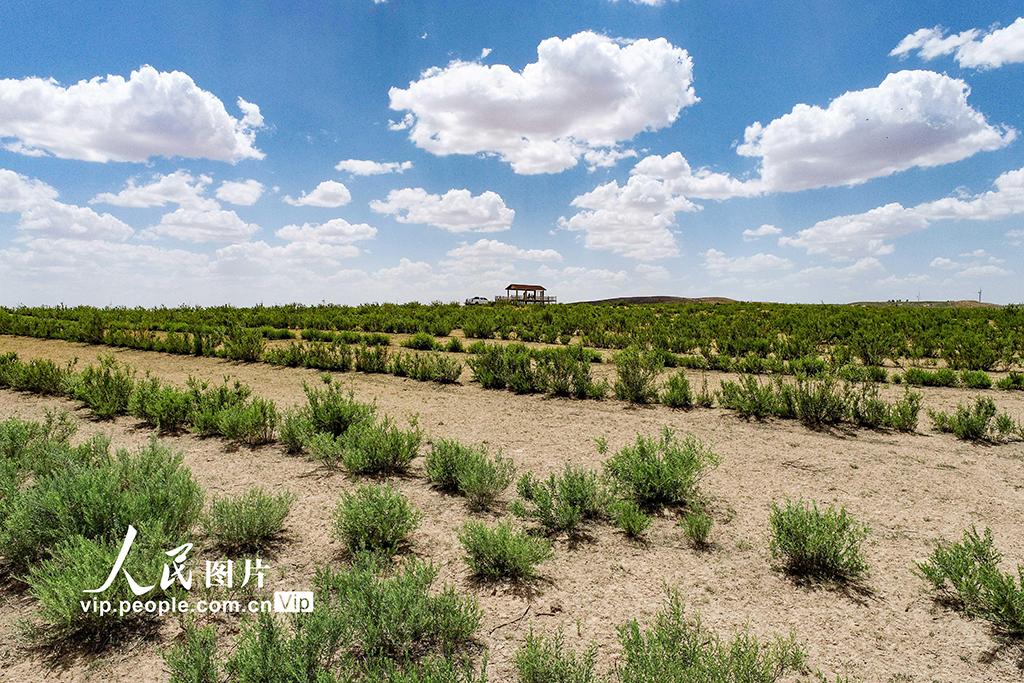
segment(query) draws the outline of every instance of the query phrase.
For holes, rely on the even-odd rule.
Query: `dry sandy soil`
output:
[[[415,461],[412,475],[392,481],[425,513],[410,550],[440,567],[440,580],[477,595],[485,614],[480,641],[488,648],[490,681],[513,681],[512,657],[529,628],[548,633],[561,628],[572,642],[596,642],[600,666],[610,670],[619,654],[615,626],[634,616],[643,622],[661,606],[665,584],[679,588],[690,609],[699,611],[707,625],[724,636],[744,627],[762,637],[793,632],[808,650],[811,668],[861,681],[1020,681],[1021,649],[997,642],[986,624],[941,607],[912,569],[938,539],[958,537],[968,525],[990,526],[1011,567],[1024,560],[1024,445],[976,446],[932,431],[923,412],[918,434],[812,432],[792,421],[745,422],[724,409],[675,411],[662,407],[632,408],[618,401],[573,401],[486,391],[471,383],[445,387],[393,377],[349,373],[342,376],[361,400],[376,402],[381,411],[401,420],[415,414],[428,436],[487,443],[513,459],[521,472],[551,473],[568,462],[600,467],[593,439],[604,435],[612,449],[666,426],[697,435],[723,459],[702,485],[714,504],[713,550],[702,553],[691,548],[671,517],[656,518],[645,545],[632,544],[610,528],[598,527],[592,541],[570,548],[560,540],[532,591],[474,585],[466,574],[455,532],[470,517],[461,501],[432,491],[422,476],[422,458]],[[238,494],[254,486],[295,492],[297,500],[288,519],[286,541],[270,559],[269,589],[290,590],[309,587],[316,565],[344,562],[340,545],[329,537],[329,519],[339,494],[357,483],[275,446],[230,452],[221,441],[183,436],[169,437],[210,497]],[[798,585],[773,567],[768,551],[767,522],[771,502],[789,498],[840,504],[872,528],[865,550],[870,569],[863,593]],[[43,657],[17,637],[16,621],[33,615],[32,599],[9,588],[0,593],[0,679],[15,681],[72,680],[167,680],[160,655],[181,633],[176,619],[165,619],[157,633],[97,657]],[[231,374],[284,406],[302,402],[302,382],[318,376],[313,371],[93,347],[63,342],[0,337],[0,352],[86,363],[105,353],[181,385],[189,375],[216,380]],[[97,423],[70,402],[0,391],[0,416],[41,417],[47,408],[68,407],[81,423],[80,438],[98,431],[109,434],[117,446],[136,446],[150,437],[129,418]],[[925,406],[949,409],[975,392],[925,388]],[[991,392],[999,407],[1024,420],[1022,392]],[[223,648],[230,648],[238,622],[224,618],[220,627]]]

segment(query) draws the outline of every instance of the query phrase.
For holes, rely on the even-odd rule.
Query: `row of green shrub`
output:
[[[810,428],[830,427],[846,423],[872,429],[890,429],[911,433],[917,427],[921,395],[907,390],[900,399],[890,402],[880,398],[877,386],[870,384],[841,383],[833,377],[799,380],[794,383],[785,382],[779,378],[763,381],[748,375],[733,381],[722,382],[718,398],[722,406],[736,411],[744,418],[763,419],[769,417],[798,420]]]
[[[565,396],[583,399],[604,397],[608,391],[607,383],[594,381],[590,369],[592,354],[579,344],[560,348],[532,349],[522,344],[511,344],[503,345],[491,344],[469,349],[473,356],[467,361],[475,379],[486,389],[507,389],[519,394],[542,393],[552,396]]]
[[[979,396],[975,398],[974,403],[970,405],[958,404],[955,410],[951,413],[943,411],[928,410],[934,426],[938,431],[952,433],[962,440],[993,443],[1004,442],[1016,439],[1024,440],[1024,423],[1019,423],[1004,411],[1000,413],[991,398]]]

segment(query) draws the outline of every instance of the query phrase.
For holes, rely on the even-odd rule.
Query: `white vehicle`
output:
[[[465,305],[485,305],[491,303],[488,298],[479,296],[468,298],[465,301]]]

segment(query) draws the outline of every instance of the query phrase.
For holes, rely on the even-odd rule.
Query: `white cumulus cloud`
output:
[[[351,193],[344,184],[336,181],[327,180],[320,183],[309,193],[304,193],[297,199],[287,195],[283,198],[284,202],[294,206],[308,206],[334,208],[348,204],[351,200]]]
[[[845,93],[831,101],[827,107],[799,103],[789,113],[764,125],[757,121],[746,129],[743,143],[736,150],[742,155],[760,158],[762,183],[767,191],[793,191],[818,187],[853,185],[915,167],[929,167],[955,162],[979,152],[1000,149],[1016,138],[1016,130],[990,125],[982,114],[971,107],[967,101],[970,90],[964,81],[929,71],[901,71],[887,76],[879,86]]]
[[[692,60],[687,52],[664,39],[618,40],[587,31],[564,38],[552,37],[539,43],[536,61],[517,71],[507,65],[459,61],[426,70],[406,88],[392,88],[389,93],[391,109],[407,112],[400,123],[392,125],[393,129],[408,129],[410,141],[436,155],[487,153],[497,155],[520,174],[551,173],[571,168],[586,151],[610,149],[642,132],[661,129],[674,123],[682,109],[699,101],[692,86]]]
[[[961,67],[980,69],[998,68],[1004,65],[1024,62],[1024,17],[1020,17],[1008,26],[987,31],[972,28],[957,34],[947,35],[947,30],[940,26],[920,29],[908,35],[890,52],[890,56],[905,57],[914,52],[926,61],[951,54]]]
[[[766,237],[778,235],[782,233],[782,229],[770,224],[763,224],[757,228],[744,230],[742,234],[744,241],[751,241],[756,240],[762,237]]]
[[[442,195],[432,194],[421,188],[406,188],[390,191],[385,200],[375,200],[370,203],[370,209],[377,213],[395,216],[395,220],[401,223],[426,224],[452,232],[496,232],[510,228],[516,211],[507,207],[501,195],[489,190],[474,196],[468,189],[452,189]]]
[[[216,197],[220,200],[232,204],[242,206],[251,206],[259,200],[265,190],[264,185],[255,179],[248,179],[235,181],[223,181],[216,191]]]
[[[68,238],[78,240],[125,240],[134,233],[132,228],[110,214],[100,214],[90,208],[65,203],[58,201],[59,194],[55,188],[37,179],[29,178],[7,169],[0,169],[0,213],[19,213],[17,229],[37,238]]]
[[[141,235],[146,238],[168,237],[184,241],[198,243],[231,243],[246,240],[259,230],[259,226],[242,220],[233,210],[211,209],[213,210],[180,208],[162,216],[160,223],[145,230]]]
[[[100,193],[90,200],[89,204],[105,204],[123,207],[138,208],[146,208],[176,204],[182,207],[196,209],[219,209],[217,202],[204,195],[207,187],[213,180],[207,175],[194,176],[186,170],[179,170],[169,174],[157,175],[147,182],[139,184],[135,178],[130,178],[119,193]]]
[[[377,228],[364,223],[352,224],[341,218],[335,218],[320,224],[305,223],[301,225],[287,225],[276,231],[276,236],[284,240],[292,242],[314,242],[336,244],[348,244],[363,240],[373,239],[377,234]]]
[[[179,71],[161,72],[148,65],[133,71],[127,79],[119,75],[92,78],[65,87],[55,80],[34,77],[21,79],[0,79],[0,139],[8,150],[31,155],[47,154],[62,158],[99,162],[117,161],[140,162],[156,156],[202,158],[234,163],[244,159],[262,159],[264,154],[255,147],[256,130],[264,125],[258,106],[239,98],[237,104],[243,115],[240,120],[229,114],[220,99],[199,87],[188,74]]]
[[[407,170],[411,169],[413,165],[411,161],[395,162],[380,162],[372,160],[347,159],[338,162],[335,167],[337,170],[349,173],[356,176],[368,176],[395,173],[402,173]]]
[[[722,251],[713,248],[706,250],[703,254],[705,268],[714,275],[752,275],[792,268],[792,262],[787,259],[769,253],[759,253],[748,256],[729,257]]]

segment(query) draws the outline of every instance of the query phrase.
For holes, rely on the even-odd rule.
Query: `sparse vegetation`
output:
[[[334,534],[352,554],[366,553],[386,555],[394,555],[417,526],[421,516],[401,493],[388,485],[365,485],[350,493],[343,494],[334,514]]]
[[[203,521],[203,533],[221,548],[237,551],[251,551],[265,548],[279,536],[295,496],[290,493],[271,495],[259,488],[255,488],[236,498],[222,498],[213,501]]]
[[[786,571],[796,576],[846,581],[856,579],[867,571],[867,565],[862,553],[861,547],[868,534],[868,528],[850,516],[844,508],[827,507],[820,510],[816,503],[787,501],[784,505],[772,504],[770,519],[770,547],[773,557],[781,562]]]
[[[527,580],[535,576],[535,566],[552,556],[550,544],[546,539],[535,537],[513,529],[507,522],[490,527],[481,522],[471,521],[465,524],[459,534],[459,540],[465,551],[465,560],[472,573],[479,578],[490,580]]]

